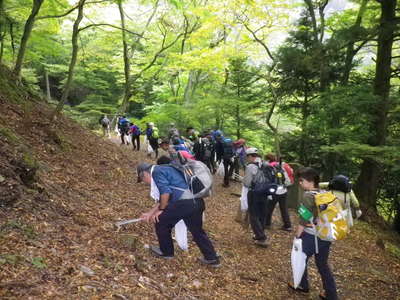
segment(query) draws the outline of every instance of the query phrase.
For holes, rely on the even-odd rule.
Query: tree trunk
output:
[[[121,0],[119,0],[118,5],[120,16],[122,32],[123,53],[124,63],[124,74],[125,78],[124,89],[124,95],[121,106],[120,111],[123,115],[125,113],[128,106],[129,100],[132,96],[130,84],[130,64],[128,51],[128,47],[125,29],[126,29],[125,22],[125,17],[123,8]]]
[[[355,41],[352,37],[346,49],[345,63],[343,75],[341,81],[342,85],[347,85],[349,80],[350,73],[352,69],[353,65],[353,61],[356,54],[356,53],[354,49]],[[367,7],[367,4],[369,0],[363,0],[360,6],[356,20],[353,26],[352,27],[353,30],[357,30],[361,28],[361,25],[362,19]]]
[[[24,60],[24,55],[25,57],[27,43],[30,37],[35,20],[36,15],[37,15],[44,0],[34,0],[31,12],[25,24],[23,35],[21,39],[20,45],[14,69],[14,72],[19,78],[21,74],[22,65]]]
[[[78,4],[78,14],[73,26],[73,30],[71,42],[72,42],[72,53],[69,68],[67,80],[64,86],[63,93],[60,101],[52,115],[51,118],[52,119],[59,113],[61,112],[66,101],[68,97],[70,88],[73,80],[74,71],[77,60],[77,57],[79,49],[78,45],[79,29],[79,25],[83,18],[83,8],[86,0],[80,0]]]
[[[396,0],[380,0],[381,10],[380,25],[378,35],[378,48],[376,62],[376,70],[373,89],[377,99],[375,110],[375,119],[373,123],[369,145],[374,146],[380,146],[385,145],[387,133],[387,115],[390,108],[390,103],[389,94],[390,90],[391,68],[392,51],[396,21],[395,15],[396,5]],[[360,176],[357,181],[356,190],[359,197],[365,205],[376,211],[377,192],[382,168],[377,162],[367,157],[362,163]]]
[[[47,100],[50,101],[51,99],[50,87],[48,73],[46,69],[45,71],[45,76],[46,86],[47,96]]]
[[[4,0],[0,0],[0,63],[1,65],[4,51],[4,39],[6,32],[6,19],[4,7]]]
[[[240,139],[241,137],[241,125],[240,110],[240,106],[238,103],[236,106],[236,112],[235,110],[236,116],[236,133],[237,139]]]

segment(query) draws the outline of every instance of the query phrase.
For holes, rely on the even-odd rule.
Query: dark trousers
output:
[[[318,238],[318,247],[319,252],[317,255],[315,252],[315,239],[314,235],[303,232],[302,237],[301,235],[303,252],[307,255],[307,263],[309,258],[313,255],[315,256],[315,261],[322,280],[327,299],[332,300],[336,300],[338,299],[335,280],[331,271],[328,264],[328,259],[330,250],[331,242],[325,241]],[[301,281],[300,286],[305,289],[309,289],[308,278],[307,265]]]
[[[224,185],[228,186],[229,184],[229,180],[231,177],[233,173],[233,163],[231,159],[223,159],[224,171]]]
[[[120,132],[121,144],[125,144],[125,137],[127,134],[126,130],[121,129]]]
[[[153,150],[154,150],[155,154],[155,158],[158,158],[158,150],[159,146],[158,143],[158,139],[156,138],[149,138],[149,143]]]
[[[262,195],[261,196],[253,193],[252,191],[248,191],[248,208],[250,224],[254,234],[254,239],[259,240],[266,240],[266,235],[264,229],[265,220],[266,204],[267,201],[266,196]]]
[[[179,220],[183,219],[194,240],[202,253],[205,259],[210,260],[217,259],[217,255],[212,244],[203,228],[202,214],[205,209],[204,199],[198,199],[194,200],[190,199],[191,200],[179,200],[176,202],[168,205],[164,212],[159,217],[159,222],[155,224],[156,233],[158,238],[160,249],[165,256],[174,256],[174,249],[171,234],[171,230]]]
[[[285,228],[290,228],[291,226],[290,217],[289,217],[287,201],[287,193],[280,195],[273,195],[272,198],[267,201],[266,217],[266,221],[265,225],[267,226],[271,226],[271,221],[273,213],[274,210],[277,203],[279,203],[279,206],[282,219]]]
[[[140,151],[140,135],[131,135],[132,139],[132,143],[134,151],[135,150]]]

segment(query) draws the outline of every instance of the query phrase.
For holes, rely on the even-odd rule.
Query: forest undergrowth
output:
[[[196,259],[201,255],[192,241],[188,253],[177,249],[175,259],[168,261],[160,260],[149,253],[147,246],[156,242],[152,225],[143,223],[131,224],[118,231],[114,226],[115,221],[136,217],[152,205],[147,187],[136,183],[135,168],[138,161],[147,159],[144,152],[134,152],[130,147],[121,146],[110,140],[104,140],[65,117],[59,117],[56,122],[49,122],[50,108],[41,102],[32,101],[23,105],[12,103],[0,92],[0,299],[7,299],[317,299],[322,288],[313,260],[309,270],[312,286],[310,296],[295,295],[286,286],[291,277],[290,256],[293,234],[280,230],[280,216],[277,208],[273,221],[273,228],[269,231],[270,247],[266,249],[253,246],[251,233],[234,221],[239,202],[240,183],[235,183],[228,189],[222,188],[220,178],[216,178],[213,196],[206,201],[205,227],[222,258],[222,266],[217,269],[201,266]],[[400,258],[387,249],[399,242],[395,236],[360,221],[345,240],[336,243],[333,247],[330,260],[336,277],[339,293],[342,299],[400,299]],[[292,222],[296,222],[295,212],[291,211]]]

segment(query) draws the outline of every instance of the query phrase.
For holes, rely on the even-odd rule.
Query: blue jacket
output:
[[[176,187],[184,189],[188,189],[188,186],[184,178],[182,173],[173,167],[165,165],[158,165],[153,168],[152,177],[159,190],[160,195],[165,194],[170,194],[169,204],[177,201],[182,197],[183,191],[175,189],[171,187]]]

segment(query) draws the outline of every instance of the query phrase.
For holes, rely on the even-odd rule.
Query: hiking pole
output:
[[[144,220],[141,218],[134,218],[136,219],[131,219],[117,222],[115,223],[115,227],[116,225],[119,230],[121,226],[124,225],[132,223],[134,223]]]

